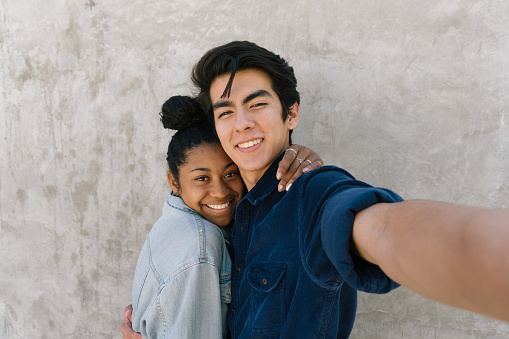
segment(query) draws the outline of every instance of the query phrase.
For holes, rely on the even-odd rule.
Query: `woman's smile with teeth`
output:
[[[230,202],[225,203],[220,205],[205,205],[208,207],[212,209],[217,209],[215,210],[223,209],[229,206],[230,204]]]
[[[258,144],[264,139],[261,138],[259,139],[253,140],[243,143],[236,145],[240,148],[248,148]]]

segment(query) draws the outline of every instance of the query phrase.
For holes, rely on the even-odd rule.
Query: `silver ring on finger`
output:
[[[291,151],[294,152],[297,157],[297,151],[291,148],[289,148],[285,150],[285,154],[287,151]]]
[[[312,161],[308,159],[307,159],[303,162],[309,162],[310,166],[312,163]]]
[[[296,158],[299,162],[301,165],[303,163],[303,159],[297,158]]]

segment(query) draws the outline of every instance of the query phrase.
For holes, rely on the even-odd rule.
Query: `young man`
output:
[[[347,338],[352,330],[356,308],[356,290],[384,294],[401,284],[427,297],[443,303],[509,321],[509,212],[475,208],[422,200],[404,201],[396,194],[386,189],[374,188],[355,179],[344,170],[330,166],[307,173],[295,181],[288,193],[277,190],[277,163],[290,144],[291,131],[299,124],[299,98],[293,69],[279,56],[250,42],[233,42],[208,51],[193,68],[193,81],[200,90],[200,97],[214,122],[218,136],[225,151],[237,165],[249,191],[237,205],[231,244],[233,261],[232,280],[232,301],[228,315],[228,325],[233,338],[275,337],[286,338]],[[131,333],[127,317],[124,323],[127,333]]]
[[[234,42],[209,50],[193,68],[193,81],[200,90],[200,97],[214,122],[218,136],[225,151],[237,165],[249,192],[237,206],[232,238],[233,269],[232,276],[232,303],[229,310],[228,323],[232,337],[283,337],[287,338],[348,337],[353,326],[356,307],[356,290],[384,294],[401,284],[429,298],[451,305],[505,320],[509,320],[509,212],[481,209],[429,201],[404,201],[396,194],[386,189],[374,188],[355,179],[344,170],[330,166],[308,173],[297,180],[288,192],[278,192],[276,177],[276,164],[290,144],[291,131],[299,124],[299,98],[293,69],[279,56],[250,42]]]

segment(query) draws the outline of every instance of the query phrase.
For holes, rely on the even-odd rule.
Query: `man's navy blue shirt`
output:
[[[237,205],[232,235],[231,249],[233,258],[232,279],[232,301],[228,315],[228,325],[233,338],[348,338],[353,327],[357,303],[357,290],[373,293],[386,293],[398,286],[376,266],[350,254],[349,245],[355,213],[379,202],[397,202],[403,199],[387,189],[375,188],[357,180],[344,170],[333,166],[327,166],[307,173],[294,182],[289,192],[277,192],[276,170],[281,156],[264,174],[255,186]]]

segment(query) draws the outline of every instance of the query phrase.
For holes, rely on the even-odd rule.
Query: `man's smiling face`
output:
[[[264,72],[253,69],[247,69],[236,72],[229,96],[221,98],[230,77],[230,73],[218,77],[211,83],[210,92],[216,130],[224,150],[233,161],[237,164],[248,189],[252,188],[271,164],[289,145],[289,131],[298,125],[298,106],[296,102],[291,108],[286,122],[282,120],[282,106],[279,98],[272,88],[269,76]]]

